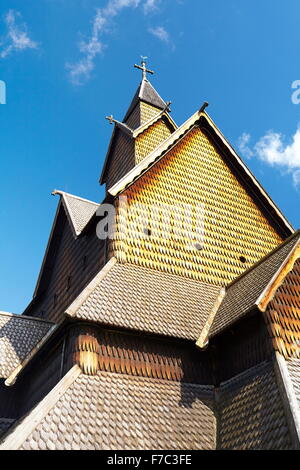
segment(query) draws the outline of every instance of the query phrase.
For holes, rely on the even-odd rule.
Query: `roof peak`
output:
[[[89,203],[95,205],[99,205],[99,203],[89,200],[73,194],[60,190],[54,189],[51,194],[54,195],[66,196],[69,197],[77,199],[81,201]]]
[[[135,108],[140,102],[144,102],[151,105],[160,110],[167,108],[167,103],[163,100],[159,94],[155,89],[148,79],[143,78],[138,87],[130,105],[123,120],[124,123],[128,119],[132,112]]]

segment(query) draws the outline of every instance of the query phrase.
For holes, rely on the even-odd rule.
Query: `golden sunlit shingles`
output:
[[[218,285],[226,285],[282,242],[282,238],[276,232],[249,195],[232,173],[207,137],[199,128],[195,127],[184,139],[151,169],[123,193],[127,198],[128,205],[127,226],[124,231],[124,218],[118,217],[116,227],[118,233],[126,233],[125,239],[113,241],[110,251],[120,260],[189,277]],[[189,206],[195,211],[202,207],[204,211],[204,238],[203,249],[197,249],[195,240],[185,236],[179,236],[182,222],[179,212],[181,206]],[[152,206],[165,207],[172,207],[173,215],[173,233],[166,238],[165,231],[169,229],[169,222],[164,223],[164,217],[168,220],[169,214],[152,214],[151,210]],[[141,233],[148,228],[152,229],[156,226],[161,227],[160,234],[153,233],[148,237],[141,237]],[[144,133],[150,140],[142,143],[150,148],[156,129],[153,125],[148,134]],[[137,203],[143,206],[139,209],[139,223],[136,222],[137,211],[134,209]],[[194,229],[197,222],[195,212],[191,223]],[[241,255],[246,258],[245,264],[240,261]]]

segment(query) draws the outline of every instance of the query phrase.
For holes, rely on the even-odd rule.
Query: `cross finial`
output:
[[[112,115],[108,116],[106,118],[110,123],[111,124],[115,123],[114,122],[114,119]]]
[[[154,71],[147,69],[146,64],[147,66],[147,57],[143,56],[141,56],[141,66],[135,64],[134,67],[138,69],[142,70],[143,74],[143,80],[147,80],[147,73],[154,75]]]

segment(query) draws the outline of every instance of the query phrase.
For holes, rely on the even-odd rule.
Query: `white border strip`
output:
[[[289,412],[290,418],[288,415],[288,422],[293,428],[294,445],[298,450],[300,447],[300,412],[298,402],[295,393],[293,385],[287,365],[286,361],[282,355],[277,351],[275,353],[275,359],[276,363],[275,370],[277,377],[281,383],[283,387],[286,397],[285,397],[285,405]]]

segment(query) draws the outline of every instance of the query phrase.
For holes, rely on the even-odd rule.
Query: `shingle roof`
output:
[[[87,224],[95,213],[99,205],[98,203],[81,198],[59,190],[55,190],[52,194],[54,195],[59,194],[62,198],[63,203],[75,234],[77,237],[81,233]]]
[[[211,409],[212,397],[212,389],[204,386],[129,376],[112,373],[101,372],[95,377],[80,375],[58,400],[51,410],[37,424],[29,436],[24,436],[24,442],[19,449],[46,450],[93,450],[114,449],[118,450],[151,449],[213,449],[215,445],[215,417]],[[20,426],[19,433],[23,430]]]
[[[229,285],[226,290],[226,294],[222,303],[218,310],[209,333],[209,337],[216,335],[239,319],[256,306],[256,302],[274,276],[300,239],[300,232],[298,231],[285,242],[238,278]]]
[[[166,104],[148,80],[142,80],[135,94],[133,99],[123,120],[125,122],[133,110],[140,100],[152,105],[160,109],[164,109],[166,106]]]
[[[287,360],[286,363],[287,367],[292,383],[295,395],[297,400],[298,406],[298,410],[300,413],[300,359],[296,358],[292,358],[294,359]]]
[[[188,339],[197,340],[220,292],[220,288],[216,286],[207,284],[187,278],[129,264],[114,264],[112,259],[108,264],[97,276],[73,304],[67,309],[66,313],[72,316],[105,324],[136,330]]]
[[[285,418],[284,408],[272,365],[268,363],[263,363],[221,384],[219,395],[219,448],[224,449],[245,450],[243,449],[256,450],[267,450],[276,449],[283,450],[291,448],[291,441],[286,416]]]
[[[265,362],[248,370],[221,384],[215,401],[215,391],[212,386],[170,381],[101,371],[95,376],[84,375],[76,365],[43,400],[27,415],[17,423],[1,444],[0,449],[45,450],[162,450],[221,449],[288,449],[292,447],[290,435],[282,401],[272,364]]]
[[[12,372],[19,366],[31,351],[43,338],[49,331],[53,324],[53,323],[20,315],[15,315],[4,312],[0,312],[0,378],[8,378]]]

